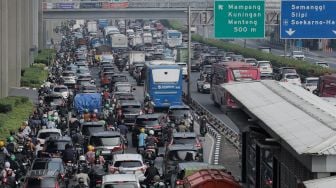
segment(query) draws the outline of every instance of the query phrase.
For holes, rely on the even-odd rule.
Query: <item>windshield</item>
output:
[[[255,60],[246,60],[246,63],[253,65],[256,65],[257,61]]]
[[[54,137],[61,136],[60,133],[54,132],[42,132],[44,133],[39,133],[38,136],[38,138],[42,139],[46,139],[48,137]]]
[[[65,77],[75,76],[75,74],[73,73],[63,73],[62,76]]]
[[[185,114],[189,115],[189,109],[185,109],[181,108],[182,109],[173,109],[169,111],[169,114],[175,116],[184,116]]]
[[[193,137],[174,137],[173,142],[173,144],[194,144],[195,142],[195,138]]]
[[[159,125],[159,120],[156,118],[146,118],[148,119],[137,118],[136,120],[136,124],[142,126],[154,126]]]
[[[258,78],[258,69],[235,69],[233,70],[232,70],[235,81],[254,80],[257,80]]]
[[[264,62],[266,63],[259,63],[260,68],[261,67],[265,67],[270,68],[271,67],[270,63]]]
[[[329,64],[328,63],[324,63],[318,62],[320,63],[316,63],[320,66],[325,67],[329,67]]]
[[[289,79],[298,79],[300,77],[297,75],[286,75],[286,78]]]
[[[125,113],[129,112],[133,112],[137,113],[141,111],[141,106],[139,105],[129,105],[125,106],[122,106],[122,111]]]
[[[300,55],[301,56],[305,54],[301,51],[293,51],[293,55]]]
[[[197,159],[195,159],[198,154],[196,151],[192,150],[173,150],[171,151],[170,151],[168,155],[168,159],[172,161],[193,161]]]
[[[55,177],[45,177],[41,178],[26,178],[28,179],[26,184],[25,185],[26,187],[33,188],[42,188],[40,187],[47,188],[54,188],[56,184],[56,180]]]
[[[114,163],[114,167],[115,167],[119,168],[117,167],[130,168],[141,167],[142,165],[143,164],[139,161],[131,160],[127,160],[129,161],[117,161]]]
[[[211,73],[212,69],[212,67],[204,67],[204,72]]]
[[[41,161],[35,161],[33,165],[31,170],[42,170],[46,169],[51,170],[60,170],[60,164],[59,162],[55,162]]]
[[[91,84],[91,81],[89,80],[77,80],[77,84],[80,85],[86,85]]]
[[[182,34],[179,32],[169,32],[168,34],[168,38],[180,38]]]
[[[131,88],[133,87],[129,86],[125,85],[126,86],[118,86],[116,87],[116,91],[121,92],[131,92]]]
[[[126,76],[113,76],[113,81],[116,82],[127,82],[127,80]]]
[[[306,82],[307,85],[315,85],[315,87],[318,83],[318,79],[307,79]]]
[[[153,71],[152,69],[152,74],[154,83],[175,83],[179,81],[180,77],[180,69],[154,69]]]
[[[125,182],[122,182],[118,183],[113,183],[105,184],[103,188],[136,188],[139,186],[135,183]]]
[[[85,135],[87,135],[88,137],[88,135],[93,133],[100,132],[104,131],[104,129],[102,125],[98,125],[96,126],[84,126],[82,130],[82,134]]]
[[[112,136],[110,137],[92,137],[90,141],[90,144],[94,146],[115,146],[120,145],[120,137],[118,136]]]
[[[55,89],[54,87],[54,92],[66,92],[69,90],[67,88],[61,87],[56,87]]]

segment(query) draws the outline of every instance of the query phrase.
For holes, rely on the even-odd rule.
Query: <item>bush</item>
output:
[[[43,64],[33,64],[31,67],[27,68],[24,70],[24,74],[21,78],[21,86],[31,87],[35,87],[36,88],[40,87],[47,78],[48,76],[48,71],[44,68],[47,67]]]
[[[51,60],[55,57],[56,51],[53,49],[42,49],[44,50],[40,50],[34,60],[34,63],[48,65]]]
[[[12,106],[9,104],[0,104],[0,113],[7,113],[11,111],[12,111]]]

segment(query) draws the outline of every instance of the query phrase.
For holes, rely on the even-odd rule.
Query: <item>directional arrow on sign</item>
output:
[[[333,33],[336,34],[336,30],[332,30]]]
[[[295,30],[291,30],[293,29],[291,27],[290,29],[285,31],[289,36],[293,35],[295,32]]]

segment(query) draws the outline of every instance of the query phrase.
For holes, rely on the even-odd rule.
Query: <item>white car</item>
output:
[[[182,73],[183,77],[186,77],[188,73],[187,66],[187,64],[183,62],[176,62],[176,64],[180,66],[182,70]]]
[[[140,184],[138,178],[135,174],[110,174],[108,175],[103,176],[102,181],[102,188],[123,187],[128,188],[140,188]]]
[[[112,164],[109,168],[109,172],[112,174],[136,174],[140,182],[144,181],[146,179],[145,178],[144,174],[147,168],[147,167],[143,161],[143,159],[142,155],[138,154],[114,154],[113,157]]]
[[[127,92],[131,93],[135,88],[133,88],[131,84],[126,82],[116,82],[114,86],[114,91],[119,92]]]
[[[318,77],[306,77],[303,82],[302,85],[302,87],[308,91],[312,92],[317,89],[317,86],[319,79]]]
[[[304,60],[305,58],[304,52],[300,51],[292,51],[292,55],[291,53],[292,58],[299,60]]]
[[[62,77],[64,81],[64,84],[75,84],[76,82],[76,76],[75,72],[71,71],[65,71],[62,73]]]
[[[316,62],[315,64],[322,67],[327,68],[329,68],[329,64],[326,62]]]
[[[288,74],[284,74],[282,79],[279,81],[286,82],[296,85],[301,86],[301,80],[299,75],[295,73],[286,73]]]
[[[61,130],[59,129],[41,129],[38,131],[37,138],[40,142],[42,147],[44,145],[45,141],[46,138],[51,137],[58,137],[62,136]]]
[[[68,98],[70,94],[70,92],[67,86],[63,85],[57,85],[53,87],[53,94],[56,94],[61,95],[64,99],[68,99]]]

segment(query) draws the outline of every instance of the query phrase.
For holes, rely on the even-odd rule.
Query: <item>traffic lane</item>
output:
[[[38,102],[38,89],[34,88],[18,87],[14,87],[10,88],[9,92],[9,96],[20,96],[27,97],[35,104],[39,103]]]
[[[192,72],[190,82],[191,80],[191,97],[205,108],[211,113],[214,115],[232,129],[237,132],[240,132],[238,127],[231,121],[229,117],[222,112],[219,108],[215,107],[211,98],[210,99],[210,94],[206,94],[200,93],[197,91],[197,80],[199,77],[199,72]],[[183,87],[185,92],[187,92],[187,84],[185,81]]]

